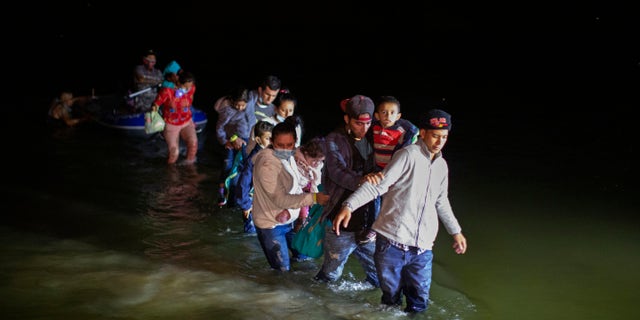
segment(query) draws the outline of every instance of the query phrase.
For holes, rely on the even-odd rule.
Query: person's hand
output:
[[[466,238],[461,234],[463,233],[459,233],[452,236],[454,241],[453,247],[456,253],[459,254],[463,254],[466,252],[467,246]]]
[[[251,213],[252,208],[250,208],[246,210],[243,210],[243,216],[244,220],[248,220],[249,218],[250,213]]]
[[[291,217],[290,213],[289,212],[287,208],[276,215],[276,219],[278,222],[283,223],[287,222]]]
[[[351,211],[348,207],[344,206],[343,205],[341,209],[338,213],[334,219],[332,224],[332,228],[333,230],[336,234],[338,237],[340,234],[340,225],[342,222],[342,226],[346,228],[347,227],[351,217]]]
[[[232,143],[232,147],[236,150],[241,150],[243,145],[246,145],[246,141],[245,141],[241,138],[236,138]]]
[[[324,206],[325,205],[327,204],[330,198],[331,197],[327,194],[320,192],[318,193],[316,193],[316,203]]]
[[[366,182],[368,182],[373,185],[377,185],[381,182],[385,175],[381,172],[376,172],[374,173],[370,173],[363,176],[360,182],[360,185]]]

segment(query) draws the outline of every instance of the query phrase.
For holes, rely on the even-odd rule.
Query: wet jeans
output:
[[[295,232],[293,232],[293,224],[290,223],[285,225],[279,225],[272,229],[262,229],[255,226],[257,237],[269,264],[270,264],[271,268],[282,271],[290,271],[290,256],[289,251],[291,247],[291,243]],[[308,257],[300,254],[295,250],[292,250],[293,260],[302,261],[308,259]]]
[[[378,235],[376,242],[376,249],[374,257],[382,292],[381,303],[388,305],[394,305],[401,306],[403,293],[406,298],[407,305],[404,311],[409,312],[421,312],[427,310],[429,299],[429,292],[431,283],[433,252],[428,250],[419,255],[416,248],[412,246],[410,250],[405,251],[390,244],[386,238]]]
[[[373,259],[375,248],[374,242],[358,245],[355,238],[356,232],[341,231],[339,236],[337,236],[329,223],[325,230],[324,247],[324,260],[321,269],[315,277],[316,280],[327,281],[335,281],[341,277],[345,264],[352,253],[356,256],[364,270],[366,275],[366,280],[375,287],[379,287],[378,277]]]

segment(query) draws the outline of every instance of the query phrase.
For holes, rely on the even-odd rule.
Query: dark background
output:
[[[637,149],[635,110],[638,104],[640,50],[638,45],[640,21],[632,8],[601,1],[567,4],[532,1],[505,3],[482,2],[469,4],[431,1],[418,4],[356,2],[339,4],[324,2],[227,2],[223,4],[191,1],[163,4],[148,2],[72,1],[46,4],[19,3],[14,11],[7,11],[5,24],[8,95],[17,100],[17,120],[25,109],[35,114],[45,114],[49,101],[65,88],[78,95],[124,93],[130,86],[132,71],[148,48],[156,51],[160,70],[173,58],[196,75],[198,88],[194,104],[209,113],[212,126],[216,118],[212,103],[240,83],[254,88],[266,74],[277,74],[300,100],[296,112],[303,116],[309,136],[328,132],[341,122],[338,101],[356,94],[396,96],[400,99],[404,118],[415,121],[421,112],[431,107],[440,107],[453,114],[456,146],[450,145],[447,149],[472,148],[500,156],[516,152],[527,158],[561,158],[554,168],[560,172],[579,164],[585,170],[605,171],[631,186]],[[591,168],[593,158],[607,156],[606,168]]]

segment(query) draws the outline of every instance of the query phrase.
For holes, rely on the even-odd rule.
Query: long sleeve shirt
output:
[[[296,179],[296,175],[294,170],[297,170],[293,156],[286,160],[282,160],[275,157],[273,148],[267,148],[258,152],[254,159],[253,183],[254,187],[253,210],[253,218],[255,226],[262,229],[271,229],[277,226],[293,222],[298,218],[300,207],[307,206],[314,204],[313,195],[310,193],[303,193]],[[276,216],[285,209],[289,210],[291,216],[289,220],[284,223],[280,223],[276,220]]]
[[[448,198],[448,166],[441,153],[435,155],[433,161],[430,160],[430,154],[422,139],[415,143],[397,151],[389,164],[383,171],[384,177],[379,185],[375,186],[366,182],[343,202],[354,210],[378,196],[384,195],[378,218],[373,225],[372,229],[387,238],[398,243],[423,249],[431,250],[437,234],[439,220],[443,223],[448,233],[453,235],[461,232],[461,228],[454,214]]]
[[[234,134],[246,141],[248,140],[250,128],[249,123],[249,114],[246,109],[241,111],[230,105],[223,105],[218,110],[218,120],[216,124],[216,134],[218,142],[223,146]]]

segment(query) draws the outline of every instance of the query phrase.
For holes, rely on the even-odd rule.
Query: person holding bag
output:
[[[165,123],[163,119],[161,114],[156,110],[152,110],[145,113],[145,125],[144,129],[146,134],[151,134],[163,131],[165,126]]]
[[[290,122],[286,121],[274,126],[272,133],[272,145],[260,151],[254,158],[254,171],[253,176],[254,184],[253,217],[258,239],[269,264],[274,270],[285,271],[290,271],[290,254],[289,250],[293,234],[293,223],[298,217],[301,207],[318,203],[323,205],[328,202],[329,196],[323,193],[304,193],[298,181],[297,166],[293,156],[297,136],[295,128]],[[295,251],[292,251],[295,260]]]
[[[179,157],[179,143],[181,138],[186,142],[187,150],[187,154],[184,163],[189,164],[195,163],[198,146],[198,140],[195,123],[192,118],[192,112],[191,108],[196,87],[193,73],[184,71],[180,75],[178,85],[174,88],[163,87],[158,94],[153,104],[152,111],[157,111],[162,107],[162,115],[165,122],[165,127],[163,133],[168,149],[167,164],[175,164]]]

